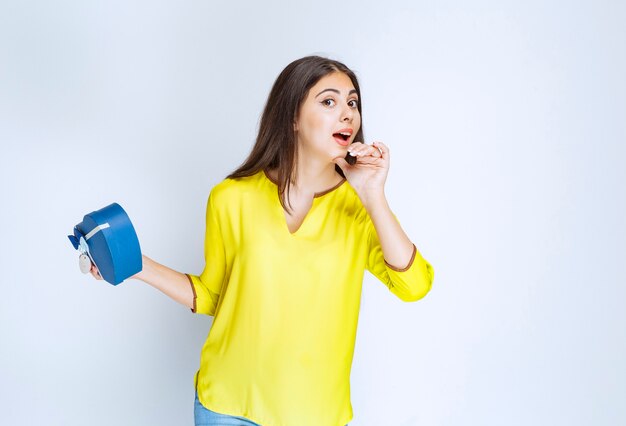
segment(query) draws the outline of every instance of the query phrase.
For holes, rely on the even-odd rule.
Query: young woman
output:
[[[210,190],[206,208],[205,269],[200,275],[180,273],[143,256],[143,270],[133,277],[146,282],[196,312],[215,316],[201,355],[200,368],[196,375],[195,425],[262,425],[266,426],[345,425],[353,416],[350,398],[350,377],[364,271],[368,270],[403,301],[417,301],[430,290],[435,273],[402,229],[385,198],[384,187],[390,164],[389,148],[381,142],[364,143],[361,116],[361,93],[355,74],[340,62],[312,55],[292,62],[278,75],[265,106],[256,143],[244,164]],[[96,268],[91,271],[99,279]]]

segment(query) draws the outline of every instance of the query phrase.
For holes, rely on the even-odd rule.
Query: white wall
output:
[[[85,213],[118,201],[134,222],[145,254],[181,272],[201,273],[205,206],[209,189],[240,164],[252,146],[259,116],[272,82],[286,63],[316,52],[340,59],[358,72],[362,84],[366,138],[383,140],[390,146],[392,162],[386,190],[391,206],[411,238],[436,270],[434,289],[418,303],[403,303],[370,275],[366,277],[352,377],[354,425],[613,425],[626,423],[626,190],[626,28],[623,2],[382,2],[370,5],[363,2],[139,2],[21,1],[0,4],[0,183],[1,187],[0,425],[192,425],[193,377],[212,318],[195,315],[138,280],[114,287],[78,272],[77,255],[66,237]]]

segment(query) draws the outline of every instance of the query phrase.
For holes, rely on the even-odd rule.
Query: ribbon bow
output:
[[[77,228],[79,227],[74,227],[74,235],[68,235],[68,237],[70,241],[76,250],[79,250],[79,247],[81,247],[80,240],[82,237],[84,240],[84,234]]]

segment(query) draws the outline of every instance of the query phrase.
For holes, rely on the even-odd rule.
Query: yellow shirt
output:
[[[224,180],[213,187],[208,198],[206,216],[205,255],[206,265],[201,275],[187,274],[194,291],[194,312],[215,316],[214,321],[202,350],[196,385],[199,400],[205,407],[220,413],[245,417],[263,426],[344,426],[353,416],[350,398],[350,373],[354,349],[364,270],[369,270],[401,300],[414,302],[426,295],[432,285],[434,270],[414,246],[413,256],[407,268],[397,269],[386,263],[375,229],[356,192],[345,179],[333,189],[315,195],[312,206],[299,229],[293,235],[288,229],[284,211],[279,201],[276,184],[264,171],[249,177]]]

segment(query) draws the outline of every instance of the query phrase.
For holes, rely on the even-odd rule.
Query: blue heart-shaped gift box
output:
[[[102,278],[111,284],[116,285],[142,270],[142,256],[137,234],[128,216],[122,207],[115,202],[103,208],[85,215],[82,222],[74,226],[74,235],[68,236],[75,249],[87,254],[98,269]]]

